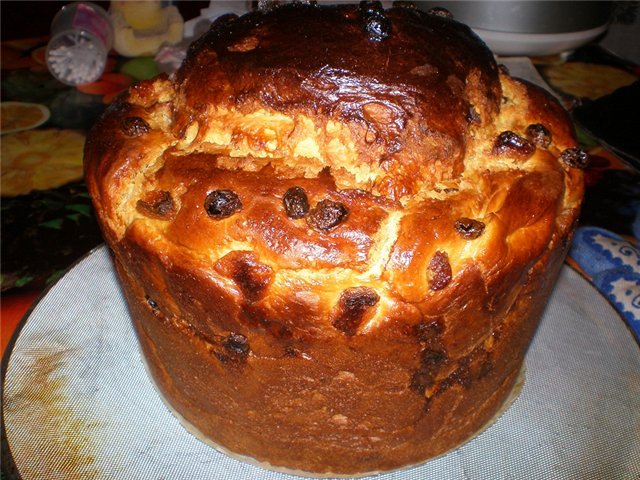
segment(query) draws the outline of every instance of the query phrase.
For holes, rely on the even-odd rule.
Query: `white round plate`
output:
[[[295,477],[269,471],[234,460],[201,443],[181,426],[158,397],[141,361],[137,343],[106,247],[97,248],[58,282],[37,305],[22,328],[4,364],[3,419],[7,445],[22,479],[58,479],[283,480]],[[565,266],[526,360],[526,379],[521,395],[494,425],[458,450],[421,466],[375,477],[380,480],[411,480],[580,479],[637,480],[640,476],[640,349],[612,307],[577,273]]]
[[[605,24],[592,29],[574,32],[546,34],[506,32],[474,28],[474,32],[484,41],[495,54],[507,56],[540,56],[556,54],[573,50],[597,38],[607,30],[609,24]]]

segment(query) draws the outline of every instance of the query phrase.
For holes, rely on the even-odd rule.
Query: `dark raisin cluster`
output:
[[[526,139],[511,131],[505,131],[499,134],[494,143],[493,150],[494,154],[500,154],[515,155],[519,157],[526,158],[530,157],[535,151],[535,146]]]
[[[435,320],[428,323],[420,323],[414,327],[414,332],[421,345],[420,360],[419,366],[412,376],[411,385],[412,389],[422,395],[429,389],[435,385],[436,378],[441,368],[447,364],[449,360],[446,350],[442,344],[441,339],[443,328],[441,321]]]
[[[313,228],[323,232],[327,232],[335,228],[347,219],[349,212],[348,208],[342,203],[327,199],[322,200],[316,204],[314,208],[310,208],[309,200],[305,191],[302,187],[295,186],[288,189],[283,196],[283,206],[288,217],[294,219],[306,218],[307,224]]]

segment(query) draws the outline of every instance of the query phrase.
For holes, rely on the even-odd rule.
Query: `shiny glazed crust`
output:
[[[582,153],[576,150],[572,127],[564,110],[542,90],[510,77],[498,68],[487,48],[464,26],[444,17],[406,8],[286,5],[270,11],[220,19],[191,49],[178,73],[137,84],[108,110],[89,135],[85,152],[86,178],[106,240],[110,245],[149,369],[165,400],[188,422],[223,449],[281,468],[317,474],[360,475],[419,463],[458,446],[491,419],[510,392],[565,255],[583,194]]]

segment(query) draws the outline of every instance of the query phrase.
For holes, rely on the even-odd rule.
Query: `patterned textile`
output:
[[[634,241],[630,241],[605,229],[594,227],[581,227],[576,231],[570,255],[589,278],[593,284],[612,304],[618,311],[630,328],[639,342],[640,340],[640,244]]]

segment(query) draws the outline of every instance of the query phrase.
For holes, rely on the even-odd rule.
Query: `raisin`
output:
[[[379,42],[384,40],[390,36],[391,32],[391,22],[386,16],[383,8],[380,2],[361,2],[360,6],[361,10],[361,18],[364,30],[368,35],[369,40]]]
[[[541,124],[532,124],[527,127],[526,132],[527,137],[536,147],[546,149],[551,143],[551,134],[548,129]]]
[[[304,189],[296,186],[297,187],[292,187],[287,190],[283,198],[283,202],[286,213],[289,218],[298,219],[306,216],[309,210],[308,198]]]
[[[562,152],[560,157],[563,163],[569,167],[574,168],[580,169],[584,169],[588,166],[589,162],[589,158],[586,152],[581,149],[577,147],[572,147],[567,149]]]
[[[326,232],[332,230],[346,220],[349,212],[344,204],[327,199],[320,201],[309,213],[307,217],[307,223],[314,228]]]
[[[452,270],[448,258],[448,254],[437,250],[430,262],[428,268],[432,273],[429,285],[431,290],[436,291],[445,288],[450,282],[452,278]]]
[[[504,131],[497,137],[493,147],[493,154],[506,154],[515,155],[522,158],[528,158],[534,153],[535,149],[534,145],[526,139],[518,135],[511,131]]]
[[[155,301],[151,298],[147,296],[146,299],[149,306],[154,310],[158,308],[158,305],[156,301]]]
[[[236,355],[242,357],[247,356],[250,350],[248,339],[244,335],[237,333],[232,333],[227,336],[223,343],[224,348]]]
[[[138,200],[136,207],[137,211],[148,217],[157,219],[166,220],[173,218],[175,216],[176,210],[174,202],[171,196],[170,192],[157,190],[147,193],[143,199]]]
[[[233,279],[241,290],[248,302],[254,302],[262,297],[273,280],[274,272],[270,266],[260,262],[258,255],[253,252],[245,251],[233,251],[220,258],[214,265],[215,270],[223,275]]]
[[[467,114],[466,119],[468,123],[479,124],[481,123],[481,118],[479,114],[473,105],[469,105],[468,113]]]
[[[457,232],[465,239],[469,240],[478,238],[483,232],[485,228],[485,224],[483,222],[473,219],[463,217],[455,221],[454,226]]]
[[[411,384],[411,388],[415,391],[421,394],[424,394],[426,390],[435,384],[435,379],[439,371],[448,361],[448,356],[446,351],[442,348],[435,349],[429,348],[425,348],[421,353],[420,364],[418,368],[413,374]]]
[[[151,128],[147,122],[143,119],[134,115],[133,117],[127,117],[123,120],[122,125],[122,130],[125,135],[131,137],[138,137],[146,134],[150,132]]]
[[[348,336],[354,336],[362,321],[367,310],[377,304],[379,300],[379,295],[372,289],[368,287],[353,287],[344,290],[340,298],[338,308],[338,314],[332,323],[335,328],[341,331]]]
[[[242,209],[242,204],[239,197],[235,192],[228,190],[214,190],[207,195],[204,204],[204,208],[210,217],[216,219],[222,219],[230,216]]]
[[[425,367],[429,368],[438,367],[444,363],[448,359],[445,351],[441,350],[435,350],[427,348],[421,352],[421,364]]]
[[[454,17],[452,13],[448,10],[442,7],[433,7],[427,11],[428,14],[437,16],[445,18],[453,19]]]

